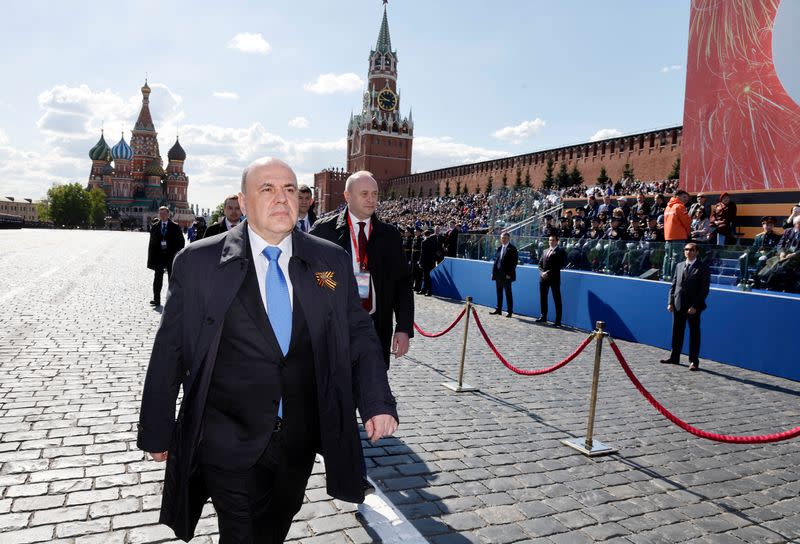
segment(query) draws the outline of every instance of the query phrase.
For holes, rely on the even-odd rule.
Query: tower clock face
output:
[[[397,97],[394,92],[390,89],[386,88],[381,91],[378,95],[377,99],[380,109],[386,111],[390,111],[394,110],[397,104]]]

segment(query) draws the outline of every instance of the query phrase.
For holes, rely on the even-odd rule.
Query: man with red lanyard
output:
[[[344,196],[348,206],[339,214],[319,220],[314,225],[310,233],[339,245],[351,255],[359,294],[364,308],[372,317],[384,351],[384,359],[388,369],[391,352],[397,357],[405,355],[409,348],[409,340],[413,335],[414,303],[410,272],[404,253],[401,234],[396,228],[379,220],[375,212],[378,202],[378,185],[370,172],[362,171],[353,174],[346,180]]]

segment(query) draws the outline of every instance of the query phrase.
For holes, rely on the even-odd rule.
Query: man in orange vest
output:
[[[689,240],[691,231],[691,220],[687,211],[686,205],[690,198],[688,192],[679,189],[670,200],[664,212],[664,237],[666,241],[685,241]]]

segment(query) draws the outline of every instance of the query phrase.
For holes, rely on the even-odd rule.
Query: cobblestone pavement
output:
[[[480,388],[480,392],[455,394],[439,384],[456,377],[463,327],[439,339],[414,338],[409,356],[393,362],[389,375],[399,403],[401,426],[398,435],[366,450],[371,477],[430,543],[507,542],[577,543],[597,541],[645,543],[690,542],[800,542],[800,440],[764,445],[728,445],[701,440],[681,431],[646,404],[605,348],[594,437],[620,449],[616,455],[590,459],[562,445],[559,440],[585,434],[593,349],[556,373],[538,377],[519,377],[499,365],[471,323],[465,381]],[[135,427],[142,381],[159,315],[148,306],[152,274],[144,268],[146,235],[135,233],[41,231],[0,231],[0,543],[42,542],[79,543],[143,543],[172,541],[170,531],[156,524],[163,467],[147,460],[135,447]],[[665,352],[621,341],[619,346],[646,387],[679,416],[706,430],[735,434],[769,433],[800,425],[800,384],[703,360],[701,373],[655,363]],[[534,324],[531,319],[497,317],[480,307],[480,315],[494,341],[510,361],[523,368],[540,368],[561,359],[586,337],[586,332],[558,330]],[[318,467],[309,484],[306,501],[289,537],[307,543],[364,543],[374,541],[353,505],[331,500],[324,492],[324,476]],[[417,322],[428,331],[442,329],[457,315],[459,303],[417,296]],[[195,543],[216,542],[216,522],[209,504],[200,523]]]

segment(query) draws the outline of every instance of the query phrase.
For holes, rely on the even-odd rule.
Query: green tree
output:
[[[579,186],[583,184],[584,179],[582,174],[578,168],[576,162],[569,174],[570,180],[570,186]]]
[[[542,182],[542,187],[547,190],[554,188],[555,183],[554,172],[554,161],[552,157],[547,159],[545,174],[545,176]]]
[[[502,179],[502,186],[503,188],[507,188],[508,186],[508,181],[506,173],[504,171]]]
[[[437,181],[436,188],[436,197],[440,197],[441,195],[441,186]]]
[[[412,195],[412,191],[410,185],[409,185],[407,189],[407,196],[409,199]]]
[[[488,179],[485,191],[486,194],[490,194],[492,192],[493,188],[493,179],[491,175],[490,175]]]
[[[568,172],[566,163],[562,162],[556,175],[556,184],[558,188],[565,188],[569,186],[570,182],[570,177]]]
[[[610,178],[608,177],[606,169],[603,165],[601,165],[599,177],[598,175],[597,180],[598,184],[604,184],[608,182]]]
[[[96,227],[103,227],[105,223],[105,219],[107,212],[105,201],[106,195],[102,189],[95,187],[88,192],[88,196],[90,204],[90,209],[89,220],[90,224]]]
[[[635,178],[633,169],[629,163],[626,163],[624,167],[622,176],[631,180],[634,180]]]
[[[63,185],[54,185],[48,191],[47,195],[49,203],[49,216],[56,226],[63,226],[69,228],[85,226],[89,223],[91,207],[88,192],[78,183]]]
[[[462,182],[458,181],[456,183],[456,188],[455,195],[457,196],[461,195],[461,183]]]
[[[517,189],[521,189],[523,185],[522,183],[522,179],[521,170],[518,168],[516,172],[514,188]]]
[[[431,187],[429,189],[428,196],[430,199],[433,195],[433,188]]]
[[[215,208],[211,215],[211,223],[215,223],[219,221],[224,215],[224,201]]]
[[[390,193],[389,198],[391,200],[395,200],[396,198],[396,193],[394,188],[393,188]]]
[[[445,184],[444,195],[446,196],[450,196],[451,192],[450,184],[449,180],[446,180]]]
[[[50,213],[50,205],[49,198],[44,198],[37,204],[37,208],[38,216],[40,221],[51,221],[52,219]]]
[[[420,185],[418,193],[418,197],[421,198],[424,196],[423,189],[422,185],[421,187]]]
[[[671,170],[667,178],[667,179],[672,180],[679,179],[680,174],[681,159],[679,155],[674,162]]]
[[[529,188],[532,187],[531,179],[530,174],[530,169],[527,169],[525,174],[524,183],[525,187]]]

